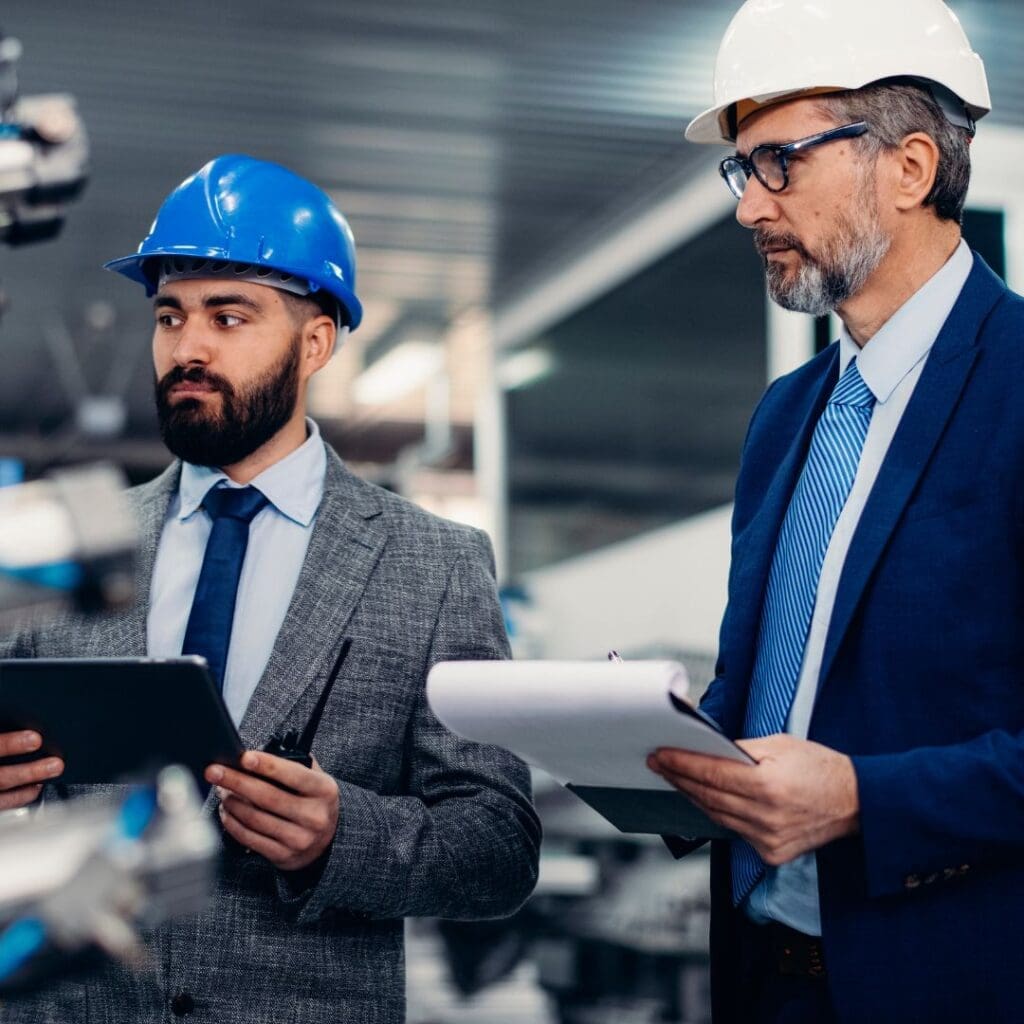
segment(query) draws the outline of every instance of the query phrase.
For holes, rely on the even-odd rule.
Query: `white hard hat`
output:
[[[940,0],[747,0],[731,21],[717,55],[714,80],[714,106],[697,116],[686,128],[686,139],[702,143],[734,143],[736,124],[760,105],[817,93],[857,89],[879,80],[899,77],[919,79],[929,84],[951,121],[967,125],[990,111],[991,105],[983,63],[970,44],[955,14]]]

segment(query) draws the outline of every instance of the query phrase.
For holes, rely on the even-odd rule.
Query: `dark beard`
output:
[[[199,367],[176,367],[155,383],[155,395],[160,432],[165,445],[177,457],[192,464],[218,468],[237,464],[270,440],[289,420],[294,412],[298,397],[300,342],[296,337],[281,362],[239,392],[223,377]],[[170,387],[186,381],[206,383],[222,395],[221,413],[207,411],[200,399],[185,399],[172,403],[169,398]]]

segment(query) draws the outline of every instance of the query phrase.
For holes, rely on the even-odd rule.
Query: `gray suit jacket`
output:
[[[134,974],[113,966],[84,984],[61,980],[32,998],[0,1006],[0,1022],[138,1024],[175,1020],[171,1007],[194,1003],[189,1021],[246,1024],[343,1021],[347,1024],[396,1024],[404,1019],[403,917],[489,918],[510,914],[528,897],[536,878],[540,834],[524,765],[501,750],[464,741],[444,729],[427,708],[423,688],[428,667],[440,660],[506,658],[508,649],[494,586],[492,555],[485,534],[444,521],[352,475],[329,448],[325,492],[296,591],[267,666],[239,728],[246,746],[259,749],[281,726],[302,728],[320,693],[344,635],[354,640],[317,734],[313,754],[340,786],[340,825],[319,881],[305,889],[263,859],[228,845],[216,894],[204,915],[163,926],[152,937],[152,968]],[[26,656],[144,656],[149,583],[159,535],[180,474],[176,464],[155,480],[131,491],[142,531],[137,603],[127,612],[87,619],[71,616],[10,639],[5,653]]]

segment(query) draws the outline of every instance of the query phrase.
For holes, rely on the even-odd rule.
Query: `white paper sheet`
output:
[[[657,747],[670,746],[740,760],[747,759],[727,738],[702,722],[674,709],[669,696],[686,697],[687,681],[684,666],[672,661],[600,662],[492,661],[439,662],[430,672],[427,684],[428,701],[437,717],[451,730],[469,739],[502,746],[565,784],[670,790],[670,785],[646,768],[646,756]]]

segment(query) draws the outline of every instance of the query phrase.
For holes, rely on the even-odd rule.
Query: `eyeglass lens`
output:
[[[755,172],[762,183],[770,190],[777,191],[785,187],[786,178],[782,159],[774,149],[766,148],[756,148],[751,154],[751,161],[754,166]]]
[[[747,166],[753,166],[754,172],[765,187],[773,191],[780,191],[786,186],[786,177],[783,160],[775,150],[767,148],[757,148],[751,153],[749,165],[737,158],[727,158],[722,164],[723,175],[728,186],[736,198],[741,198],[749,179]]]
[[[722,163],[723,176],[730,190],[737,199],[741,199],[748,180],[748,175],[745,168],[737,159],[727,159]]]

